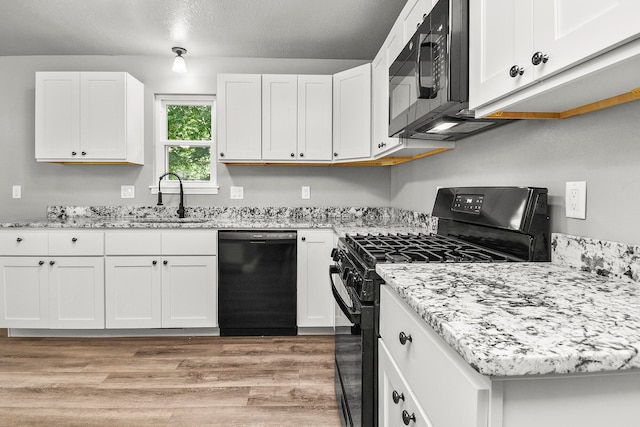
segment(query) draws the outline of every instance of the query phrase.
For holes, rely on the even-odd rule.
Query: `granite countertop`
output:
[[[0,223],[0,229],[20,228],[43,229],[188,229],[334,229],[341,237],[346,234],[369,233],[377,234],[382,233],[429,233],[427,227],[415,226],[396,221],[344,217],[311,217],[301,218],[279,217],[266,217],[256,216],[250,217],[216,218],[186,218],[182,220],[173,218],[99,217],[72,217],[61,219],[41,219],[8,221]]]
[[[479,373],[491,376],[509,376],[626,370],[640,367],[640,286],[635,282],[607,278],[550,263],[517,263],[471,264],[378,264],[375,271],[452,347]]]

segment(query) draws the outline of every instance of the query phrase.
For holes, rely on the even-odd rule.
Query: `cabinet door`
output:
[[[261,107],[261,75],[235,74],[218,74],[217,79],[217,127],[219,160],[261,160]]]
[[[299,160],[312,161],[330,161],[332,146],[332,75],[299,75],[298,80],[298,118],[297,133],[298,149],[297,156]]]
[[[126,122],[126,87],[125,82],[126,74],[118,72],[83,72],[80,76],[80,85],[81,105],[80,120],[81,150],[79,154],[80,159],[96,160],[107,159],[125,159],[127,155]]]
[[[33,257],[0,257],[0,327],[7,328],[49,328],[49,296],[47,266],[45,258]]]
[[[298,261],[297,282],[297,323],[299,327],[331,327],[334,323],[334,302],[328,272],[331,261],[331,253],[333,246],[333,231],[317,230],[303,230],[298,232],[297,257]]]
[[[105,323],[107,328],[161,328],[161,256],[115,256],[105,258]]]
[[[558,0],[554,1],[533,1],[534,46],[530,54],[529,66],[532,66],[531,57],[537,50],[548,56],[548,61],[535,66],[536,73],[545,76],[581,62],[620,44],[638,37],[639,33],[637,18],[640,14],[640,2],[636,0],[600,0],[587,3],[577,0]]]
[[[50,259],[48,266],[49,276],[50,327],[54,329],[95,329],[104,328],[105,324],[104,309],[104,257],[58,257]]]
[[[408,424],[414,426],[433,427],[433,425],[418,402],[396,364],[386,348],[382,339],[378,339],[378,346],[378,425],[381,427],[389,427],[405,425],[404,419],[410,420]]]
[[[36,76],[35,141],[35,158],[64,159],[80,157],[80,72],[37,72]]]
[[[340,161],[364,158],[369,158],[371,151],[371,64],[369,63],[334,75],[333,80],[333,135],[334,161]]]
[[[534,73],[531,58],[533,51],[533,22],[531,18],[532,8],[531,0],[474,0],[469,3],[470,46],[469,53],[469,103],[471,110],[510,93],[533,82]],[[515,77],[511,77],[510,72],[513,66],[522,69],[523,74],[517,73]]]
[[[162,327],[217,327],[217,285],[216,274],[217,264],[215,256],[173,256],[163,258],[162,275]]]
[[[388,137],[389,113],[389,68],[387,60],[388,54],[387,45],[384,45],[372,63],[372,152],[374,157],[383,153],[400,145],[402,139]]]
[[[296,160],[297,144],[297,75],[262,75],[262,158],[266,160]]]
[[[415,33],[417,29],[422,23],[425,17],[430,11],[433,5],[437,1],[427,0],[409,0],[401,12],[399,19],[402,23],[403,47]]]

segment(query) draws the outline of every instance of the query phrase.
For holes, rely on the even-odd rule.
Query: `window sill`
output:
[[[188,183],[183,183],[183,188],[184,194],[218,195],[219,191],[219,186],[208,184],[190,183],[186,182]],[[179,194],[179,184],[169,183],[163,181],[161,188],[163,194]],[[148,186],[152,194],[158,194],[158,186]]]

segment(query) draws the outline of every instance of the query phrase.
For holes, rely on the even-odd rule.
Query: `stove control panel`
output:
[[[452,211],[468,213],[475,214],[480,214],[483,205],[484,199],[484,195],[480,194],[456,194],[451,209]]]

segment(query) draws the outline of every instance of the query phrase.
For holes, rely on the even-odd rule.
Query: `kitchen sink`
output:
[[[134,218],[129,221],[135,223],[156,223],[154,224],[163,223],[201,223],[206,222],[210,219],[204,218]]]

